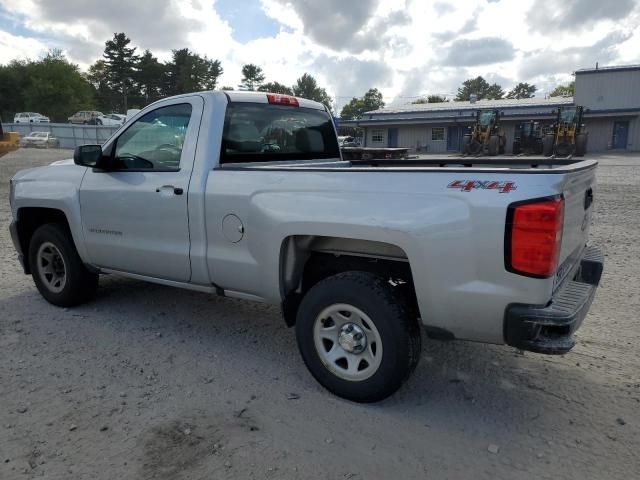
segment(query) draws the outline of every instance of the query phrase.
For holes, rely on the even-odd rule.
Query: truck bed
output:
[[[219,168],[226,170],[244,169],[275,170],[303,170],[338,171],[346,169],[353,171],[444,171],[451,172],[462,171],[495,172],[518,171],[518,173],[560,173],[573,172],[594,167],[597,161],[581,158],[562,158],[526,156],[477,157],[452,157],[448,156],[436,157],[430,156],[425,158],[403,159],[335,160],[272,162],[238,163],[228,163]]]

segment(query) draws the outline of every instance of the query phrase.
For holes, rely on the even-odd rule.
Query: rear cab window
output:
[[[339,148],[332,119],[326,111],[298,106],[263,103],[231,102],[227,107],[223,132],[221,164],[255,162],[326,159],[340,158]]]

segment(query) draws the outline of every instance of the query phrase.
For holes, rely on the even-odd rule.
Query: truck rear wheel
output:
[[[512,151],[513,155],[519,155],[521,152],[521,145],[519,141],[515,141],[513,142]]]
[[[575,144],[565,140],[558,143],[555,147],[555,155],[563,157],[567,157],[571,155],[575,152]]]
[[[98,283],[98,275],[88,271],[78,254],[68,229],[64,226],[59,224],[45,224],[36,230],[31,239],[29,249],[29,262],[34,282],[41,295],[49,302],[55,305],[63,307],[71,307],[88,301],[95,293]]]
[[[488,150],[488,155],[490,156],[494,156],[498,154],[499,144],[499,137],[495,135],[491,135],[489,139]]]
[[[588,137],[586,133],[581,133],[576,136],[575,155],[579,157],[583,157],[586,153],[587,145],[587,141]]]
[[[477,155],[481,153],[482,151],[482,143],[481,143],[477,140],[472,140],[469,144],[468,149],[468,153],[472,155]]]
[[[463,136],[462,147],[462,153],[466,155],[470,153],[469,150],[469,146],[471,142],[471,135],[466,134]]]
[[[403,295],[390,285],[387,279],[369,272],[351,271],[331,276],[314,285],[303,298],[297,314],[296,333],[299,349],[307,368],[319,383],[338,396],[357,402],[374,402],[384,399],[400,388],[418,363],[421,347],[421,335],[417,319],[412,317]]]
[[[543,138],[542,143],[543,145],[542,152],[544,156],[551,156],[553,153],[553,145],[555,140],[555,136],[553,135],[545,135]]]

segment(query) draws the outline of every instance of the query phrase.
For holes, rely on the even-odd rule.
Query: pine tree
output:
[[[128,97],[134,85],[134,78],[136,74],[136,65],[139,58],[135,55],[136,47],[129,47],[131,40],[123,33],[116,33],[112,40],[108,40],[105,44],[105,48],[103,56],[105,60],[106,72],[107,77],[110,88],[122,95],[123,103],[123,111],[126,112],[128,108]]]
[[[254,91],[261,86],[265,79],[262,69],[254,64],[247,64],[242,67],[242,73],[243,77],[241,82],[240,87],[247,90]]]
[[[294,95],[319,102],[328,107],[331,112],[333,100],[332,99],[324,88],[319,87],[315,78],[306,73],[297,79],[296,83],[292,88]]]

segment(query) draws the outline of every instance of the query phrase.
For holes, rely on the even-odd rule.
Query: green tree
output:
[[[575,89],[575,80],[566,85],[560,85],[555,88],[549,95],[552,97],[563,96],[573,96]]]
[[[331,98],[324,88],[319,87],[318,83],[314,77],[306,73],[298,79],[292,89],[294,95],[300,97],[316,101],[321,103],[328,107],[331,112],[333,102]]]
[[[106,112],[115,111],[118,107],[120,103],[120,94],[112,90],[107,79],[107,68],[105,60],[100,59],[90,66],[87,73],[85,74],[85,78],[90,82],[94,90],[94,95],[96,103],[96,108],[101,111]]]
[[[511,99],[515,99],[530,98],[534,97],[534,95],[537,89],[536,85],[520,82],[506,95],[506,98]]]
[[[276,81],[272,82],[269,82],[262,85],[258,88],[258,91],[288,95],[293,95],[293,92],[291,88],[287,86]]]
[[[164,66],[166,74],[163,90],[165,95],[175,95],[205,90],[215,89],[218,79],[223,72],[220,60],[211,60],[206,57],[202,57],[186,48],[178,50],[173,50],[172,55],[172,60]]]
[[[48,53],[43,59],[36,61],[14,62],[7,67],[13,71],[13,77],[20,78],[22,82],[18,89],[13,95],[20,99],[20,103],[16,107],[14,113],[18,111],[36,111],[48,116],[54,121],[66,121],[69,116],[79,110],[94,108],[93,87],[80,72],[78,66],[69,62],[60,52],[55,50]],[[0,110],[6,110],[3,106]]]
[[[7,121],[12,121],[14,114],[21,111],[25,111],[25,102],[24,91],[26,86],[30,83],[27,62],[14,60],[8,65],[0,65],[0,119]]]
[[[426,97],[422,97],[410,103],[415,104],[439,103],[441,103],[448,102],[445,96],[438,95],[436,94],[431,94],[433,95],[429,95]]]
[[[464,81],[461,87],[458,88],[457,96],[455,97],[455,101],[469,101],[472,94],[476,94],[478,100],[483,99],[501,99],[505,94],[501,86],[496,83],[490,84],[481,76],[478,77]]]
[[[261,68],[254,64],[247,64],[242,67],[242,73],[243,77],[241,82],[240,87],[246,90],[254,91],[260,87],[265,80],[265,76]]]
[[[140,57],[136,67],[135,78],[135,82],[145,104],[151,103],[161,98],[165,75],[166,70],[164,65],[158,61],[158,59],[148,50],[146,50]]]
[[[363,113],[383,108],[385,104],[383,100],[382,93],[376,88],[371,88],[360,98],[353,97],[341,110],[341,119],[356,119],[361,117]]]
[[[138,58],[135,54],[136,47],[129,47],[131,40],[123,33],[116,33],[112,40],[108,40],[105,44],[105,49],[103,55],[105,61],[107,78],[110,88],[118,93],[122,96],[123,106],[123,111],[128,110],[128,98],[131,91],[134,86],[134,80],[136,72],[136,66]]]

